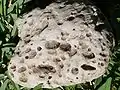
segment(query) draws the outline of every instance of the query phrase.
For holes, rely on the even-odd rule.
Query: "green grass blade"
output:
[[[97,90],[110,90],[112,78],[111,77],[106,80],[106,82]]]
[[[7,79],[2,85],[0,88],[0,90],[6,90],[6,88],[9,82],[9,79]]]
[[[37,85],[36,88],[35,86],[33,90],[44,90],[41,88],[41,84]]]

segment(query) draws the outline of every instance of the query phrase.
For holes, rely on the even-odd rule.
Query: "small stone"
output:
[[[14,75],[11,71],[10,73],[13,78],[14,76]]]
[[[87,49],[89,46],[84,43],[81,47],[83,48],[81,49]]]
[[[31,41],[29,37],[28,37],[24,39],[24,41],[26,44],[30,42]]]
[[[60,9],[66,7],[64,6],[66,5],[63,4],[59,5],[59,7]]]
[[[30,17],[27,21],[27,22],[29,25],[29,26],[33,25],[33,19],[31,18]]]
[[[41,78],[45,78],[45,74],[42,74],[38,76]]]
[[[29,59],[33,59],[37,54],[38,53],[34,50],[30,50],[32,51],[29,53]]]
[[[40,71],[41,70],[35,67],[33,67],[33,73],[39,73]]]
[[[92,63],[96,63],[96,61],[92,61]]]
[[[82,49],[87,49],[89,46],[85,43],[82,42],[84,41],[79,41],[79,45],[80,45]]]
[[[19,78],[20,81],[25,83],[26,82],[29,80],[24,76],[23,78],[22,76],[20,77]]]
[[[89,37],[91,36],[91,33],[87,33],[86,36]]]
[[[20,73],[26,71],[26,67],[21,67],[18,69],[18,73]]]
[[[70,34],[67,32],[61,32],[61,35],[64,36],[64,35],[67,36]]]
[[[38,46],[37,49],[39,51],[41,51],[42,48]]]
[[[23,57],[20,61],[20,63],[24,63],[24,60]]]
[[[55,49],[59,47],[60,43],[54,40],[50,40],[52,41],[48,41],[45,43],[45,47],[48,49]]]
[[[51,79],[52,77],[53,76],[49,76],[48,79]]]
[[[59,77],[62,77],[62,74],[58,74]]]
[[[91,52],[84,52],[86,53],[82,53],[85,58],[91,59],[95,58],[95,54]]]
[[[65,60],[67,58],[63,55],[60,56],[62,60]]]
[[[51,50],[51,48],[48,52],[48,54],[52,54],[52,55],[57,53],[57,51],[55,50]]]
[[[108,56],[107,55],[106,53],[102,52],[99,54],[104,57]]]
[[[35,67],[35,64],[30,64],[32,65],[28,65],[29,70],[30,69]]]
[[[57,23],[58,25],[62,25],[63,24],[63,20],[58,20]]]
[[[31,48],[27,48],[25,51],[25,53],[27,53],[31,51]]]
[[[77,11],[73,11],[72,10],[71,15],[73,15],[77,14]]]
[[[81,67],[82,69],[87,70],[96,70],[96,68],[92,66],[85,64],[84,63]]]
[[[68,19],[66,20],[71,21],[75,19],[75,15],[71,15],[66,18]]]
[[[63,68],[64,66],[64,64],[63,63],[59,63],[60,68]]]
[[[70,49],[72,50],[68,52],[68,53],[70,57],[74,56],[77,52],[77,50],[75,49]]]
[[[13,65],[9,68],[14,69],[16,69],[16,67],[17,66]]]
[[[52,59],[54,60],[52,61],[56,62],[60,62],[61,60],[58,58],[56,57]]]
[[[68,43],[64,43],[60,44],[60,49],[64,51],[70,51],[71,49],[71,45]]]
[[[77,68],[72,68],[71,73],[75,75],[79,73],[79,69]]]
[[[84,43],[81,41],[79,41],[79,45],[82,46]]]
[[[56,71],[54,67],[49,65],[39,65],[36,67],[42,70],[43,69],[45,71],[55,73]]]
[[[82,40],[86,37],[84,35],[80,35],[79,39]]]
[[[104,63],[101,63],[101,66],[104,66]]]
[[[61,39],[62,40],[66,40],[66,36],[62,36]]]

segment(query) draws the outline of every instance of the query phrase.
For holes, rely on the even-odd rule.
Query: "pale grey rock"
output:
[[[95,6],[88,4],[87,5],[81,0],[78,4],[77,0],[73,3],[70,1],[75,1],[73,0],[67,0],[72,3],[67,3],[60,0],[59,1],[59,3],[53,3],[49,5],[44,9],[41,9],[37,8],[28,13],[24,14],[23,17],[18,19],[16,23],[17,26],[19,31],[19,35],[20,39],[21,39],[16,47],[14,56],[11,59],[8,69],[9,74],[14,82],[21,85],[25,87],[32,88],[41,83],[43,83],[42,87],[45,88],[55,88],[61,86],[71,85],[75,84],[88,82],[99,77],[104,74],[108,65],[108,61],[110,57],[111,48],[114,46],[114,39],[112,36],[111,30],[107,21],[102,21],[100,17],[98,17],[98,16],[100,12]],[[18,73],[18,70],[21,66],[25,66],[25,68],[21,68]],[[21,61],[22,58],[25,61]]]

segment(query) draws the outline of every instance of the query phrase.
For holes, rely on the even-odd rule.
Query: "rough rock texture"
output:
[[[46,7],[45,9],[41,9],[37,8],[25,15],[17,21],[17,25],[19,30],[19,36],[21,40],[19,42],[16,48],[15,53],[12,58],[8,67],[9,74],[14,82],[26,87],[32,88],[41,83],[43,88],[53,88],[61,86],[76,84],[81,83],[85,83],[86,81],[90,81],[104,74],[105,71],[108,64],[110,53],[110,49],[112,48],[113,44],[113,38],[111,33],[108,27],[108,23],[104,22],[99,18],[96,7],[91,5],[85,5],[83,2],[79,3],[67,4],[63,2],[64,3],[53,3]]]

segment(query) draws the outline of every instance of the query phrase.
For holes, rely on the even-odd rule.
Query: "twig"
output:
[[[10,7],[12,2],[12,0],[9,0],[9,4],[8,7]]]

